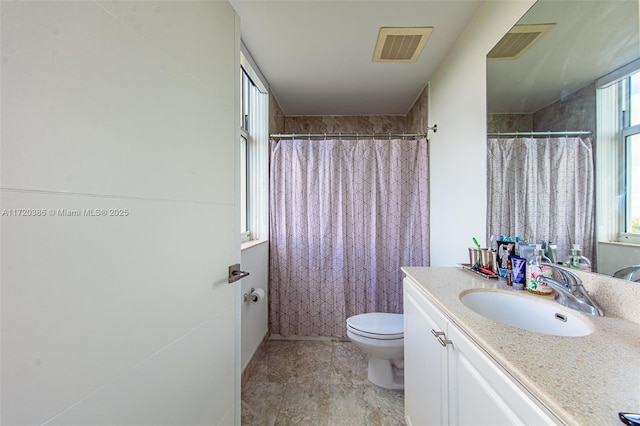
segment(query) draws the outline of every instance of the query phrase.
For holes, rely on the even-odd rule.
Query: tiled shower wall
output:
[[[560,131],[580,131],[584,130],[591,131],[595,136],[596,124],[596,91],[595,82],[594,82],[546,107],[538,111],[533,114],[533,131],[540,131],[555,130]]]
[[[285,130],[285,117],[275,97],[270,93],[269,96],[269,134],[279,133],[283,133]]]
[[[285,133],[390,133],[401,133],[405,131],[405,116],[289,116],[285,118]]]
[[[533,128],[533,114],[489,114],[487,124],[487,132],[504,132],[527,131],[531,131]]]
[[[488,114],[487,132],[538,131],[591,131],[595,137],[596,119],[596,95],[595,82],[592,83],[532,114]]]
[[[270,133],[404,133],[422,133],[426,130],[428,114],[428,91],[426,87],[420,95],[406,116],[395,115],[353,116],[285,116],[274,97],[270,96]]]
[[[428,125],[428,87],[425,87],[406,116],[406,122],[405,127],[407,133],[425,133]]]

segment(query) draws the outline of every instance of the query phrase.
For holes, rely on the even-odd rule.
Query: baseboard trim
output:
[[[241,375],[241,389],[244,389],[245,385],[253,371],[262,359],[264,358],[266,350],[266,345],[270,338],[269,333],[267,332],[245,368]]]

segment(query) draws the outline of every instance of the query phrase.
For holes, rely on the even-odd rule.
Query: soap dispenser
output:
[[[571,251],[571,255],[567,256],[563,263],[563,266],[575,269],[586,271],[591,271],[591,263],[586,257],[582,256],[580,244],[573,244]]]
[[[538,283],[538,276],[551,276],[551,267],[543,265],[543,251],[540,244],[536,244],[534,252],[534,255],[527,264],[526,271],[526,284],[525,288],[532,293],[543,294],[549,294],[554,291],[546,285]]]

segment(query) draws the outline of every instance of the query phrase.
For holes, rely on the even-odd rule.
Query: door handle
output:
[[[228,276],[228,282],[231,283],[235,282],[249,275],[251,273],[240,270],[240,264],[235,264],[230,266],[229,265]]]

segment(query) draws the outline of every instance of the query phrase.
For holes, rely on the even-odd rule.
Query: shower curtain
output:
[[[569,254],[573,243],[581,244],[583,256],[593,259],[595,222],[594,169],[592,138],[568,137],[554,138],[488,138],[488,179],[487,236],[495,235],[521,236],[529,242],[548,241],[557,242],[559,261]]]
[[[346,317],[367,312],[402,312],[402,279],[401,266],[429,265],[427,139],[416,140],[283,140],[271,142],[270,186],[270,277],[269,292],[271,333],[283,336],[323,336],[346,337]]]

